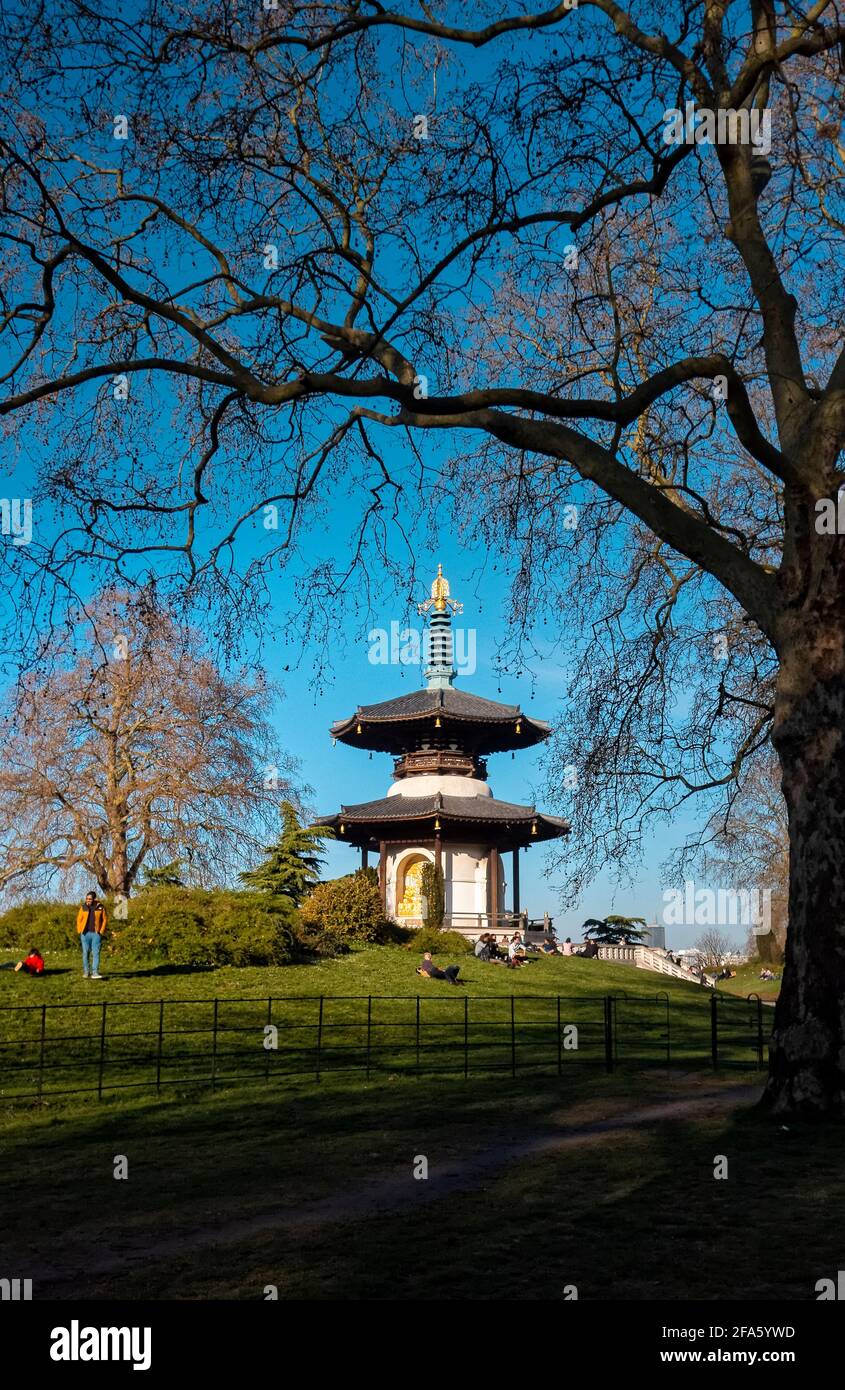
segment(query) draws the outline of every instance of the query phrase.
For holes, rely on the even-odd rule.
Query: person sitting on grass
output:
[[[417,969],[416,973],[430,979],[444,979],[455,985],[461,983],[457,977],[459,973],[460,967],[456,965],[449,965],[443,971],[433,963],[431,951],[426,951],[421,964]]]
[[[35,976],[41,976],[45,973],[44,961],[38,948],[32,948],[26,958],[18,962],[14,968],[16,972],[21,972]]]
[[[545,954],[554,954],[558,952],[554,942],[551,937],[546,937],[543,942],[541,948],[541,952]]]
[[[508,946],[508,964],[510,968],[520,968],[528,963],[525,956],[524,949],[520,933],[515,932]]]
[[[480,960],[487,961],[491,959],[490,941],[486,934],[482,934],[475,943],[474,952],[475,957]]]
[[[489,963],[500,965],[507,964],[499,950],[496,937],[489,933],[485,935],[488,948],[488,954],[486,958]]]

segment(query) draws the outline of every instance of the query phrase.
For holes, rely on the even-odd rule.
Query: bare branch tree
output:
[[[268,715],[272,692],[264,682],[221,676],[194,632],[182,630],[144,594],[132,599],[114,592],[88,605],[67,638],[60,667],[42,680],[30,674],[12,695],[3,719],[4,764],[0,774],[0,810],[5,829],[0,837],[0,884],[20,891],[55,880],[74,881],[84,871],[104,892],[130,896],[142,865],[184,860],[193,882],[220,882],[254,856],[274,818],[280,797],[288,793],[290,764],[279,756]]]
[[[586,690],[594,728],[575,760],[584,807],[600,830],[597,849],[581,844],[581,876],[602,856],[636,851],[645,815],[667,818],[689,796],[729,789],[771,736],[780,761],[790,832],[789,940],[767,1098],[778,1112],[845,1109],[845,875],[837,855],[845,830],[845,539],[820,519],[837,501],[845,430],[845,351],[841,312],[844,20],[834,0],[801,9],[775,0],[687,5],[652,0],[636,18],[614,0],[585,0],[532,13],[497,0],[433,11],[347,5],[220,8],[188,21],[178,4],[142,5],[130,28],[122,11],[70,1],[61,27],[24,12],[2,20],[3,83],[0,319],[5,428],[35,472],[33,542],[1,551],[18,602],[10,631],[49,634],[53,609],[106,568],[141,582],[151,571],[217,612],[233,640],[249,614],[264,618],[267,574],[307,550],[313,558],[311,617],[335,621],[345,594],[383,568],[407,590],[413,579],[412,532],[428,509],[514,567],[514,643],[518,661],[532,604],[568,634],[581,624],[572,704]],[[350,517],[349,553],[318,553],[326,507]],[[771,122],[771,140],[749,139],[752,118]]]

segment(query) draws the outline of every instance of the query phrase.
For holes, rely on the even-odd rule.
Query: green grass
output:
[[[113,970],[103,982],[82,981],[76,954],[47,959],[55,974],[38,982],[0,971],[0,1005],[34,1001],[71,1004],[70,1017],[87,1001],[133,1000],[142,1010],[206,1008],[200,1001],[217,997],[234,1018],[249,1018],[248,1046],[266,1060],[253,1024],[265,1019],[267,995],[292,997],[298,1007],[323,994],[353,1037],[360,1024],[358,996],[399,996],[398,1010],[463,1010],[465,1005],[506,1010],[516,995],[518,1073],[485,1074],[439,1074],[436,1062],[461,1057],[461,1033],[446,1030],[415,1076],[388,1064],[367,1080],[363,1072],[291,1079],[273,1071],[221,1089],[168,1087],[159,1095],[126,1091],[0,1106],[0,1209],[4,1211],[0,1264],[35,1281],[35,1297],[77,1298],[82,1276],[87,1297],[261,1299],[268,1283],[285,1299],[461,1299],[561,1297],[564,1285],[575,1283],[582,1299],[813,1298],[812,1283],[842,1266],[841,1238],[831,1216],[845,1198],[842,1128],[784,1129],[722,1093],[738,1083],[762,1084],[759,1072],[743,1072],[751,1013],[741,1000],[719,997],[723,1051],[736,1067],[709,1071],[710,992],[625,967],[571,959],[544,959],[517,974],[465,958],[466,991],[415,976],[416,957],[399,948],[372,948],[310,966],[199,971]],[[588,1022],[600,1016],[607,993],[619,996],[619,1069],[605,1073],[602,1040],[583,1032],[591,1066],[569,1053],[559,1076],[537,1020],[560,993]],[[668,1000],[675,1068],[641,1069],[638,1058],[663,1042],[658,986]],[[714,1093],[701,1113],[652,1115],[650,1108]],[[25,1013],[0,1011],[0,1039],[9,1040]],[[722,1152],[729,1160],[729,1181],[714,1181],[712,1160]],[[418,1155],[428,1158],[430,1186],[412,1178]],[[116,1154],[129,1160],[128,1182],[113,1179]],[[652,1118],[635,1123],[631,1113],[645,1106]],[[444,1185],[443,1175],[456,1164],[459,1177]]]
[[[50,974],[41,980],[0,971],[0,1099],[86,1088],[93,1094],[117,1086],[143,1089],[206,1084],[213,1076],[216,1085],[246,1078],[261,1082],[349,1071],[387,1074],[477,1072],[552,1074],[605,1063],[604,997],[613,994],[617,1062],[622,1065],[664,1064],[671,1062],[706,1065],[710,1055],[710,996],[697,986],[619,965],[573,958],[541,958],[517,973],[464,956],[461,961],[463,989],[415,975],[416,955],[397,947],[374,947],[310,965],[198,969],[164,967],[111,970],[103,981],[84,980],[75,953],[46,958]],[[720,998],[720,1055],[723,1063],[747,1066],[755,1059],[756,1015],[741,1000]],[[267,1025],[277,1028],[276,1048],[264,1047]],[[578,1038],[565,1032],[573,1024]]]
[[[283,995],[429,995],[447,988],[442,982],[424,981],[414,973],[419,955],[403,947],[358,948],[345,956],[298,965],[194,968],[190,967],[113,965],[105,948],[101,961],[104,981],[83,980],[81,973],[81,952],[48,953],[45,958],[48,974],[43,980],[25,980],[10,971],[0,971],[0,1004],[26,1002],[81,1003],[104,997],[117,1000],[157,1000],[162,997],[189,998]],[[702,991],[695,985],[620,965],[577,958],[542,957],[519,972],[477,961],[471,954],[457,958],[462,978],[471,992],[508,996],[511,992],[600,996],[623,988],[640,998],[655,994],[660,987],[672,994],[698,997]],[[440,966],[451,963],[449,956],[434,956]]]
[[[563,1285],[575,1283],[581,1299],[812,1299],[814,1281],[842,1266],[842,1236],[830,1215],[845,1199],[842,1127],[784,1129],[743,1106],[715,1099],[704,1113],[629,1124],[630,1111],[715,1090],[726,1083],[708,1076],[620,1073],[611,1076],[583,1071],[551,1083],[486,1082],[346,1081],[253,1097],[232,1092],[159,1102],[109,1101],[98,1107],[54,1103],[27,1114],[18,1108],[3,1118],[0,1199],[5,1216],[0,1252],[4,1268],[34,1278],[36,1297],[78,1298],[81,1276],[87,1298],[262,1298],[265,1285],[277,1285],[281,1299],[462,1299],[562,1297]],[[238,1233],[227,1225],[274,1213],[309,1217],[312,1225]],[[378,1213],[355,1211],[356,1194],[382,1180],[393,1184],[391,1203]],[[436,1188],[444,1169],[481,1154],[488,1165],[457,1188]],[[586,1129],[579,1142],[532,1153],[531,1143],[565,1137],[579,1127]],[[430,1190],[412,1177],[418,1155],[428,1157]],[[111,1177],[117,1153],[129,1159],[128,1182]],[[713,1179],[716,1154],[728,1156],[728,1180]],[[618,1126],[598,1135],[587,1128],[602,1118]],[[319,1201],[334,1199],[329,1219],[319,1219]],[[108,1271],[97,1268],[103,1257],[117,1262]]]
[[[764,1000],[773,1001],[779,996],[781,980],[768,981],[760,980],[759,975],[763,965],[758,961],[737,966],[735,978],[718,983],[719,990],[739,995],[744,997],[751,993],[756,993]],[[782,965],[776,965],[771,967],[779,977],[782,973]]]

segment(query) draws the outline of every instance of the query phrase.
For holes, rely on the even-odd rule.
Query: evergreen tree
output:
[[[442,928],[445,912],[445,884],[443,872],[434,863],[426,862],[423,866],[421,874],[421,890],[423,902],[423,914],[425,925],[436,930]]]
[[[264,847],[267,858],[255,867],[240,874],[240,879],[250,888],[275,897],[288,897],[297,908],[319,881],[324,858],[320,852],[321,840],[332,837],[333,833],[329,827],[307,828],[302,825],[292,804],[284,800],[280,807],[283,825],[281,836],[275,844]]]
[[[186,887],[185,882],[181,876],[182,860],[175,860],[161,867],[149,867],[144,869],[144,887]]]
[[[586,919],[582,929],[585,937],[590,937],[600,945],[617,945],[626,940],[631,945],[641,944],[647,938],[647,933],[640,929],[646,926],[645,919],[618,915],[611,915],[604,919]]]

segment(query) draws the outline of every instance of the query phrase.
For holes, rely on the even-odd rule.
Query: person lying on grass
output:
[[[460,967],[456,965],[449,965],[442,971],[433,963],[431,951],[426,951],[421,964],[416,970],[417,974],[430,979],[445,979],[454,985],[463,983],[457,979]]]
[[[16,972],[21,972],[35,976],[40,976],[44,974],[45,967],[43,958],[38,948],[31,948],[27,957],[17,963],[14,968]]]

